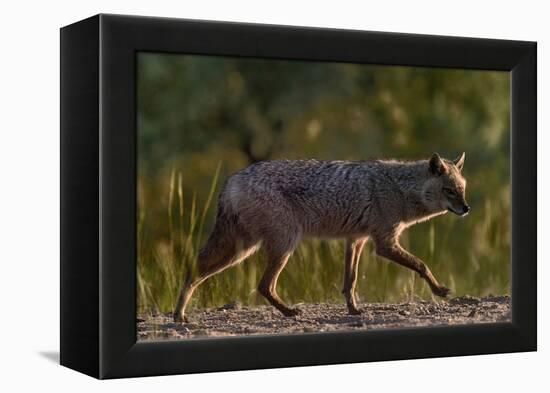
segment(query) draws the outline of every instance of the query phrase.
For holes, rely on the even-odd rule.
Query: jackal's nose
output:
[[[470,209],[471,210],[470,206],[465,204],[463,207],[463,214],[465,214],[469,213]]]

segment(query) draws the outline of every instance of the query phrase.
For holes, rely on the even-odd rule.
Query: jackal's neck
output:
[[[429,206],[425,203],[423,195],[426,185],[433,175],[429,171],[428,161],[424,160],[423,161],[403,162],[389,162],[389,173],[400,193],[403,197],[402,201],[405,215],[405,220],[416,221],[421,221],[446,212],[439,208]]]

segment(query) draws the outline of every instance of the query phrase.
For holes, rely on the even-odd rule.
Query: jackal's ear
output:
[[[457,158],[452,162],[456,165],[455,166],[460,170],[458,171],[462,171],[463,165],[464,165],[465,157],[465,152],[464,152]]]
[[[438,153],[434,153],[430,159],[429,163],[430,169],[431,172],[436,175],[440,175],[445,173],[447,169],[444,162],[441,158]]]

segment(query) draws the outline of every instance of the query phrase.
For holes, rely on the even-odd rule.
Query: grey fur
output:
[[[464,198],[466,182],[461,174],[465,153],[454,161],[444,160],[436,153],[429,160],[413,161],[378,160],[362,161],[276,160],[255,163],[228,178],[219,195],[217,218],[213,231],[198,257],[198,276],[194,281],[189,277],[185,280],[174,316],[179,321],[184,319],[185,307],[195,288],[212,275],[243,260],[263,245],[268,259],[267,269],[257,289],[286,316],[296,315],[298,311],[286,306],[276,293],[277,278],[302,237],[346,238],[344,286],[343,290],[350,314],[358,314],[354,293],[357,276],[357,266],[362,248],[368,238],[373,239],[378,254],[416,271],[426,280],[435,294],[445,297],[450,290],[439,284],[425,264],[400,246],[398,240],[402,231],[411,225],[451,211],[464,216],[469,210]]]

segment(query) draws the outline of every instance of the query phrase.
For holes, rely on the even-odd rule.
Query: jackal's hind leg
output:
[[[358,239],[347,239],[345,249],[345,260],[344,281],[342,293],[345,295],[348,312],[352,315],[358,315],[362,312],[357,308],[355,296],[355,289],[357,280],[359,259],[364,245],[367,239],[368,238],[362,238]]]
[[[267,250],[268,258],[268,263],[257,290],[276,308],[285,316],[290,317],[298,315],[301,312],[295,308],[291,308],[286,305],[277,294],[276,287],[278,278],[281,272],[284,268],[292,252],[277,253]]]
[[[174,322],[186,322],[185,309],[195,289],[206,280],[210,277],[244,260],[258,249],[259,245],[252,242],[240,244],[233,242],[218,241],[215,237],[211,237],[199,254],[197,263],[198,265],[198,272],[197,277],[193,280],[189,275],[184,279],[182,287],[179,294],[176,308],[173,314]]]
[[[173,314],[174,322],[189,322],[187,316],[185,316],[185,310],[188,303],[195,289],[200,285],[200,281],[196,281],[192,282],[189,278],[185,279],[179,295],[177,305],[175,310]]]
[[[176,308],[173,314],[174,322],[188,322],[188,318],[186,317],[185,312],[187,305],[192,296],[195,289],[207,279],[213,275],[221,271],[230,266],[230,263],[224,265],[220,265],[216,268],[202,274],[199,273],[199,276],[195,280],[191,280],[190,277],[186,278],[180,291]]]

